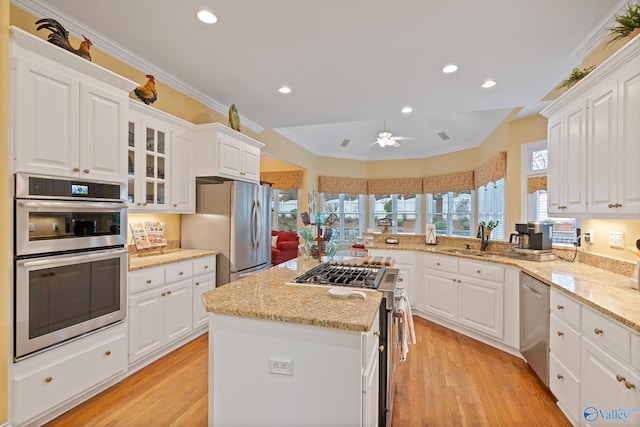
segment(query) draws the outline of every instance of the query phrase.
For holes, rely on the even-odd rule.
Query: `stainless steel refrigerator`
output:
[[[181,234],[181,247],[186,248],[215,250],[221,252],[217,257],[217,285],[222,285],[271,266],[271,218],[270,209],[271,189],[266,186],[237,181],[225,181],[220,183],[210,184],[198,184],[196,192],[196,214],[182,215]]]

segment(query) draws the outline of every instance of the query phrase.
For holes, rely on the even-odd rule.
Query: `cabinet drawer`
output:
[[[550,311],[555,314],[561,319],[576,328],[580,328],[580,306],[578,302],[563,294],[551,288],[550,301]]]
[[[580,381],[569,372],[552,354],[549,359],[549,387],[553,394],[558,398],[559,402],[574,420],[580,420]]]
[[[630,340],[631,332],[623,326],[586,307],[582,309],[582,331],[585,337],[590,339],[622,360],[626,362],[630,362]]]
[[[550,317],[550,352],[575,376],[580,377],[580,350],[581,336],[579,332],[561,320],[554,314],[552,313]]]
[[[123,333],[108,341],[104,342],[36,371],[14,379],[15,404],[14,422],[19,424],[44,413],[55,406],[83,392],[120,372],[124,372],[127,367],[127,354],[126,339]]]
[[[203,274],[210,273],[215,273],[216,269],[216,258],[208,256],[208,257],[197,258],[193,260],[193,275],[196,276]]]
[[[459,261],[459,274],[471,277],[476,277],[495,282],[504,283],[505,270],[504,267],[492,265],[487,263],[479,263],[467,261]]]
[[[128,285],[129,293],[134,293],[164,285],[165,272],[163,268],[156,268],[152,269],[147,269],[136,272],[128,273]]]
[[[631,336],[631,365],[635,370],[640,371],[640,334],[633,332]]]
[[[457,273],[458,264],[458,260],[454,257],[438,256],[432,255],[424,258],[424,267],[436,270],[449,272],[453,273]]]
[[[184,279],[192,277],[193,273],[193,261],[184,261],[182,262],[167,264],[165,267],[165,283],[170,283],[175,281]]]

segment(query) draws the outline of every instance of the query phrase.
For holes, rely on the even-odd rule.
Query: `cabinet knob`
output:
[[[110,356],[111,352],[112,351],[107,350],[105,353],[106,356]]]
[[[477,274],[481,274],[481,270],[477,269],[479,270],[476,270]]]
[[[151,284],[152,282],[151,278],[150,280],[149,278],[146,282],[147,284]]]
[[[557,375],[557,379],[559,380],[563,380],[564,378],[562,375],[558,374]]]
[[[167,295],[170,295],[171,293],[171,291],[167,291]]]
[[[381,333],[379,330],[377,331],[375,331],[374,334],[375,336],[380,337]]]
[[[561,337],[562,336],[565,334],[563,332],[558,330],[557,333],[557,335]]]
[[[603,334],[603,330],[599,328],[595,328],[594,331],[595,334],[598,335]]]
[[[199,286],[200,283],[199,282],[195,282],[195,286]]]
[[[205,264],[204,269],[208,269],[209,267],[210,266],[206,265]]]
[[[185,273],[181,271],[180,270],[179,275],[183,275]]]
[[[457,279],[455,278],[452,279],[453,282],[457,282]]]
[[[628,389],[634,389],[635,387],[635,385],[631,383],[630,383],[627,381],[625,381],[625,387]]]
[[[380,345],[378,348],[379,352],[383,352],[385,348],[384,345]]]
[[[173,204],[174,209],[176,206],[177,208],[177,204]]]
[[[613,204],[609,203],[608,206],[608,208],[612,208],[617,207]]]
[[[565,307],[559,304],[557,306],[558,311],[559,310],[563,310],[564,308]]]
[[[49,376],[50,377],[46,377],[45,380],[46,383],[49,383],[53,381],[53,378]]]
[[[440,262],[436,262],[436,265],[439,266],[441,265]]]
[[[74,167],[73,170],[73,172],[79,172],[80,169],[78,167]]]
[[[166,293],[164,292],[160,294],[162,295],[160,296],[166,296]]]
[[[625,381],[625,378],[618,374],[616,375],[616,379],[618,382],[622,382]]]
[[[618,208],[622,207],[622,204],[617,203],[616,202],[615,207]]]
[[[90,173],[90,170],[89,169],[85,169],[84,168],[83,173],[88,174]]]

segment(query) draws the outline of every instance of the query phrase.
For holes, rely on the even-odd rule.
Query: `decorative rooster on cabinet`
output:
[[[144,86],[140,86],[135,89],[134,90],[135,95],[143,102],[147,105],[151,104],[157,100],[157,92],[155,86],[155,80],[153,75],[149,74],[145,76],[149,79]]]
[[[39,25],[36,30],[46,29],[51,32],[48,36],[48,41],[85,59],[91,61],[90,48],[92,46],[92,42],[83,35],[84,41],[81,42],[79,48],[75,49],[70,43],[68,37],[69,33],[57,20],[50,18],[44,18],[35,22],[36,25]]]

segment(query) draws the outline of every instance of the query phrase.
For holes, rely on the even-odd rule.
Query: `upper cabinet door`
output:
[[[241,143],[226,135],[222,134],[218,134],[218,171],[221,176],[234,178],[242,178],[243,170],[243,147]]]
[[[79,177],[79,81],[65,73],[59,73],[49,67],[41,66],[36,62],[23,58],[14,58],[13,65],[14,90],[13,99],[13,142],[15,157],[15,172],[24,172],[67,177]]]
[[[640,157],[640,58],[636,58],[630,65],[629,70],[620,77],[619,89],[620,105],[621,112],[620,117],[620,129],[618,137],[619,147],[618,190],[618,201],[622,205],[618,210],[624,214],[640,214],[640,169],[637,164]]]
[[[125,182],[127,175],[127,129],[126,112],[128,108],[128,100],[124,94],[118,95],[87,84],[80,84],[80,95],[80,176],[98,180]]]
[[[185,131],[175,130],[173,137],[171,149],[171,212],[178,213],[195,213],[195,144],[190,133]]]

